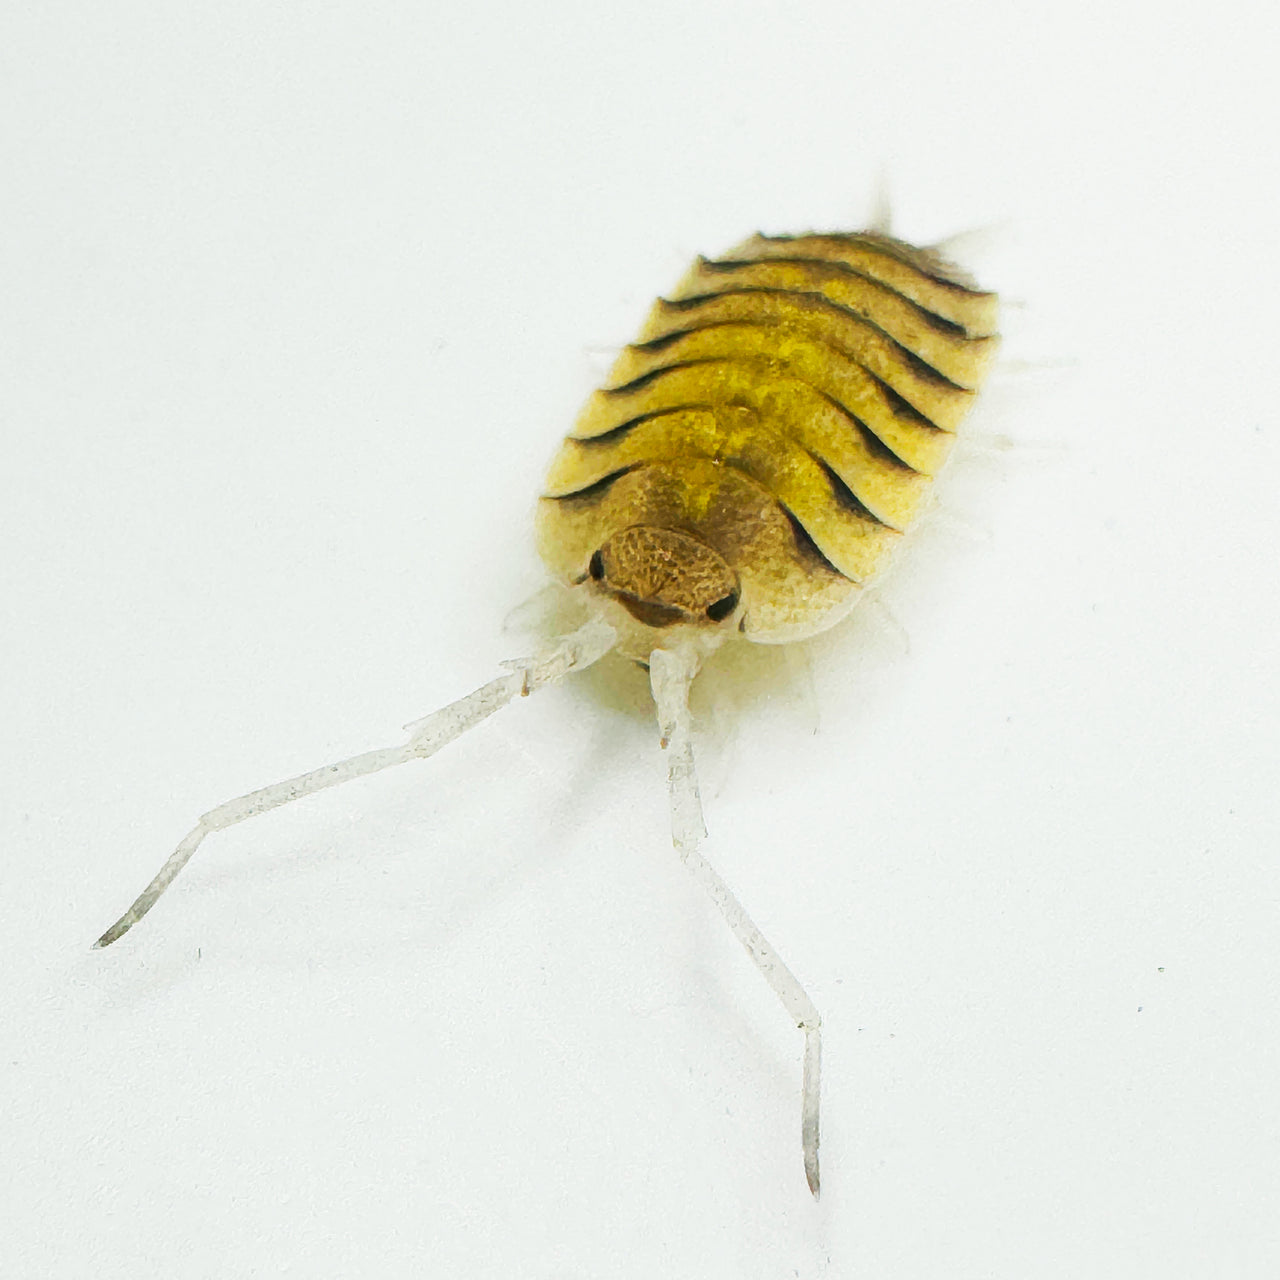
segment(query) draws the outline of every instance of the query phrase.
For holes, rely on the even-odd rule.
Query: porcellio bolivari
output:
[[[588,605],[588,622],[532,658],[508,662],[504,675],[406,727],[408,741],[337,762],[231,800],[204,814],[131,907],[94,945],[109,946],[146,915],[207,834],[358,776],[430,755],[514,699],[591,665],[613,649],[647,666],[668,776],[673,843],[804,1035],[801,1137],[807,1184],[818,1195],[821,1022],[816,1006],[698,848],[705,833],[693,754],[689,688],[704,660],[728,640],[780,643],[812,636],[839,621],[887,564],[920,510],[997,352],[997,295],[980,290],[935,251],[873,232],[754,236],[716,260],[699,258],[669,297],[656,301],[636,342],[622,350],[603,388],[593,393],[554,459],[537,509],[536,532],[541,557]]]

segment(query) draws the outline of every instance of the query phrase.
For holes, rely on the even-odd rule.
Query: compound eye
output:
[[[599,549],[593,553],[589,562],[588,571],[589,575],[593,580],[598,581],[602,580],[604,573],[602,555]]]
[[[739,598],[739,591],[735,590],[709,605],[705,611],[708,618],[713,621],[718,622],[723,620],[731,615],[737,606]]]

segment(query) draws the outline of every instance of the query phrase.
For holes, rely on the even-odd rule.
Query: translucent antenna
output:
[[[431,755],[515,699],[596,662],[613,647],[617,637],[614,628],[600,618],[594,618],[551,649],[532,658],[504,662],[507,672],[466,696],[404,727],[410,738],[404,744],[374,750],[320,768],[233,799],[204,814],[124,915],[96,941],[95,949],[110,945],[144,917],[196,851],[206,836],[319,791],[350,780]]]
[[[695,766],[688,698],[690,686],[699,666],[699,656],[690,648],[671,650],[655,649],[649,657],[651,686],[654,697],[662,747],[668,751],[668,784],[674,845],[681,860],[714,901],[724,919],[799,1028],[805,1032],[801,1132],[806,1181],[815,1199],[820,1195],[819,1144],[821,1018],[804,989],[746,913],[736,896],[697,848],[705,833]]]

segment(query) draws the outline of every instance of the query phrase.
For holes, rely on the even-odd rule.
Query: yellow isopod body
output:
[[[670,296],[655,302],[637,342],[621,351],[605,386],[591,396],[551,465],[537,519],[538,550],[555,573],[570,583],[593,581],[597,593],[618,603],[609,620],[627,629],[621,647],[643,660],[655,642],[647,632],[672,626],[734,628],[749,640],[771,644],[810,636],[837,622],[887,561],[920,510],[996,352],[997,295],[979,290],[935,253],[874,232],[752,237],[717,260],[698,259]]]
[[[351,757],[230,800],[203,815],[137,899],[94,945],[112,945],[145,916],[209,834],[345,781],[430,755],[510,702],[587,667],[614,648],[647,665],[668,772],[673,844],[804,1035],[801,1135],[806,1179],[815,1197],[819,1191],[820,1014],[806,992],[699,849],[704,830],[694,762],[688,691],[705,657],[732,637],[774,644],[814,635],[835,623],[886,564],[922,507],[998,348],[996,295],[981,291],[933,250],[916,248],[880,232],[755,236],[717,260],[698,259],[670,297],[656,301],[637,342],[621,351],[606,385],[591,396],[551,465],[536,520],[539,551],[554,573],[577,590],[589,607],[589,621],[542,653],[506,664],[506,674],[406,727],[408,741]]]

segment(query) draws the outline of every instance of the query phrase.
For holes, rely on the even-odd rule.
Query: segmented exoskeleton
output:
[[[921,506],[996,351],[996,296],[975,289],[934,254],[878,234],[754,237],[717,260],[699,259],[671,296],[655,303],[637,343],[623,350],[605,388],[593,394],[551,467],[539,513],[540,552],[555,571],[571,580],[594,575],[642,622],[653,628],[709,610],[712,622],[734,613],[738,630],[751,641],[776,642],[811,635],[836,621],[897,545]],[[688,538],[698,545],[696,582],[677,568],[689,562]],[[645,576],[660,564],[661,585]]]
[[[699,850],[704,831],[693,756],[688,690],[703,660],[729,638],[775,643],[811,636],[838,621],[898,546],[920,508],[996,352],[996,296],[977,289],[934,252],[871,232],[753,237],[718,260],[699,259],[670,298],[657,301],[637,342],[623,350],[605,387],[593,394],[552,464],[536,521],[539,550],[551,569],[584,597],[591,620],[540,655],[506,664],[508,673],[409,726],[407,742],[341,761],[232,800],[205,814],[126,913],[96,943],[110,945],[146,914],[208,834],[330,786],[432,753],[509,702],[592,664],[614,647],[648,666],[663,748],[667,749],[673,843],[805,1035],[802,1136],[806,1177],[815,1197],[819,1188],[820,1017],[806,993]]]

